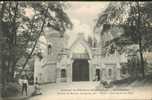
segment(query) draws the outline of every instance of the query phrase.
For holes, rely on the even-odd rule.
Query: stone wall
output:
[[[61,68],[58,69],[57,66],[58,68],[58,61],[59,63],[62,57],[65,57],[63,58],[65,63],[62,63],[63,65],[61,65],[59,66],[63,67],[64,64],[65,65],[66,61],[65,60],[68,59],[61,54],[62,51],[65,47],[65,42],[68,41],[64,39],[67,37],[61,37],[59,33],[53,33],[50,35],[48,35],[48,39],[46,40],[48,40],[48,44],[51,44],[52,46],[51,50],[51,54],[48,55],[48,63],[46,67],[47,67],[48,74],[46,74],[47,80],[49,82],[56,82],[61,79],[59,79],[61,75],[60,74]]]
[[[57,33],[53,33],[49,35],[48,34],[47,39],[48,45],[51,44],[51,51],[48,55],[48,51],[46,49],[46,64],[41,66],[41,70],[40,71],[42,75],[41,80],[42,83],[46,83],[51,82],[51,83],[58,82],[72,82],[72,65],[73,61],[72,56],[73,58],[73,54],[72,50],[76,48],[71,48],[75,46],[72,46],[69,50],[69,52],[64,52],[65,48],[65,42],[68,41],[64,39],[66,38],[60,37],[61,36]],[[110,78],[112,79],[110,80],[116,80],[120,79],[120,69],[121,57],[115,53],[114,55],[105,57],[101,56],[101,47],[97,48],[92,48],[88,47],[86,43],[84,43],[85,41],[78,39],[79,42],[74,42],[74,44],[72,45],[75,45],[83,43],[83,45],[89,55],[89,61],[88,59],[89,65],[89,71],[90,79],[88,80],[93,81],[96,77],[96,70],[98,69],[102,75],[101,74],[100,79],[106,80]],[[62,76],[61,73],[62,70],[65,70],[66,74],[66,77],[60,77]],[[109,70],[110,69],[113,71],[111,72],[112,76],[110,77],[108,76]],[[110,67],[107,65],[109,64],[113,65]],[[64,50],[63,51],[63,52],[60,51]],[[86,60],[88,58],[87,56]]]
[[[47,34],[47,39],[46,37],[47,41],[49,47],[50,44],[51,48],[48,49],[47,45],[46,44],[46,49],[43,55],[47,55],[43,57],[45,58],[41,59],[44,61],[38,61],[37,59],[37,64],[35,64],[35,67],[38,67],[34,69],[37,70],[35,74],[39,75],[37,74],[39,73],[41,74],[40,81],[42,83],[52,83],[57,82],[57,77],[61,76],[60,75],[60,70],[57,69],[57,65],[59,61],[61,56],[60,55],[61,52],[64,47],[65,44],[64,44],[66,40],[65,39],[64,37],[61,37],[59,33],[49,33],[51,34]],[[35,60],[36,62],[36,59]]]
[[[51,61],[57,61],[58,59],[58,55],[60,52],[64,47],[64,38],[59,36],[53,36],[55,37],[52,36],[47,37],[50,38],[48,40],[48,44],[51,44],[52,46],[51,50],[51,54],[48,55],[48,60]]]
[[[57,72],[56,71],[57,67],[56,63],[52,63],[54,62],[50,63],[46,66],[45,65],[46,68],[45,73],[42,74],[45,74],[45,78],[46,78],[45,82],[48,83],[48,82],[51,83],[55,83],[56,81],[56,76]]]
[[[37,57],[35,57],[35,62],[34,67],[35,65],[34,70],[34,79],[36,83],[36,76],[38,78],[38,82],[41,83],[52,83],[56,82],[56,62],[52,61],[53,62],[49,62],[44,65],[42,65],[42,60],[41,60]]]

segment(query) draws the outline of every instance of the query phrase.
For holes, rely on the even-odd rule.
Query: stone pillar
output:
[[[100,74],[100,78],[101,76],[100,80],[101,82],[106,80],[106,71],[104,63],[102,63],[101,65]]]
[[[117,66],[116,73],[116,79],[119,80],[121,79],[121,73],[120,75],[121,72],[120,71],[121,67],[119,62],[117,62]]]
[[[60,65],[61,64],[57,63],[56,76],[56,83],[60,83],[61,81],[61,72]]]
[[[91,60],[88,60],[89,66],[89,81],[93,81],[93,73],[92,64]]]
[[[96,65],[94,64],[92,64],[92,81],[94,81],[96,74]]]
[[[67,82],[70,83],[72,82],[72,70],[73,60],[71,60],[68,62],[67,75]]]

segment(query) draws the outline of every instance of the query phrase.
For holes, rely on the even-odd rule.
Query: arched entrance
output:
[[[89,81],[89,64],[87,59],[75,59],[72,65],[72,81]]]
[[[92,72],[91,64],[90,60],[92,59],[92,55],[90,47],[88,45],[85,40],[83,35],[79,34],[79,35],[75,41],[73,43],[70,48],[71,52],[70,54],[71,62],[72,62],[71,64],[70,71],[73,73],[70,73],[70,78],[71,76],[72,81],[88,81],[92,80],[91,74],[92,76],[91,70]]]

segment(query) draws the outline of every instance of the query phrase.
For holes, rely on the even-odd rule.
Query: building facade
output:
[[[37,78],[40,83],[47,83],[70,82],[89,81],[97,81],[102,80],[104,81],[109,80],[113,81],[122,79],[121,74],[121,63],[126,63],[126,60],[125,55],[119,55],[116,50],[115,53],[111,55],[105,56],[106,57],[101,56],[101,47],[99,46],[95,48],[89,46],[87,42],[84,38],[83,34],[79,34],[77,38],[71,45],[69,48],[66,48],[68,38],[66,36],[62,37],[60,37],[59,33],[54,33],[47,36],[47,44],[44,52],[43,53],[43,59],[41,59],[37,56],[35,56],[35,62],[34,75],[35,81]]]

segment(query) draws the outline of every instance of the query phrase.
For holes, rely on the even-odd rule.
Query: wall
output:
[[[48,64],[49,62],[48,67],[49,72],[47,76],[48,76],[48,80],[52,82],[56,82],[57,81],[57,77],[60,77],[60,69],[57,69],[58,63],[60,61],[61,57],[63,57],[61,53],[65,53],[60,51],[64,50],[62,49],[65,48],[65,43],[68,41],[64,39],[68,37],[64,36],[66,37],[62,37],[61,38],[60,33],[53,33],[49,35],[48,34],[47,41],[48,39],[48,44],[51,44],[52,45],[52,49],[51,51],[52,53],[48,55]],[[66,57],[64,57],[64,60],[66,60]],[[64,65],[59,65],[62,66]]]
[[[54,62],[50,63],[46,66],[47,68],[46,69],[46,73],[44,73],[46,77],[47,80],[44,82],[48,83],[47,82],[51,83],[55,83],[56,81],[56,73],[57,75],[56,68],[57,67],[56,63],[52,63]]]
[[[34,71],[37,73],[41,73],[41,83],[55,83],[57,78],[57,74],[59,74],[59,71],[57,69],[57,65],[59,61],[59,54],[60,54],[62,49],[63,49],[65,44],[64,44],[66,40],[64,39],[66,38],[60,37],[60,34],[58,33],[49,33],[51,34],[47,34],[46,41],[47,39],[47,44],[45,48],[46,48],[45,52],[42,53],[46,53],[42,55],[45,55],[42,61],[34,60],[38,63],[36,64],[35,65],[36,68],[37,66],[39,67],[35,69],[39,71]],[[48,50],[48,45],[51,45],[51,48],[49,49]],[[49,50],[51,51],[48,51]]]
[[[52,46],[51,53],[52,51],[52,53],[48,55],[49,62],[50,61],[55,61],[55,63],[58,59],[58,55],[61,50],[62,48],[63,50],[64,44],[64,38],[59,37],[61,36],[56,36],[50,35],[48,37],[48,44],[51,44]]]

